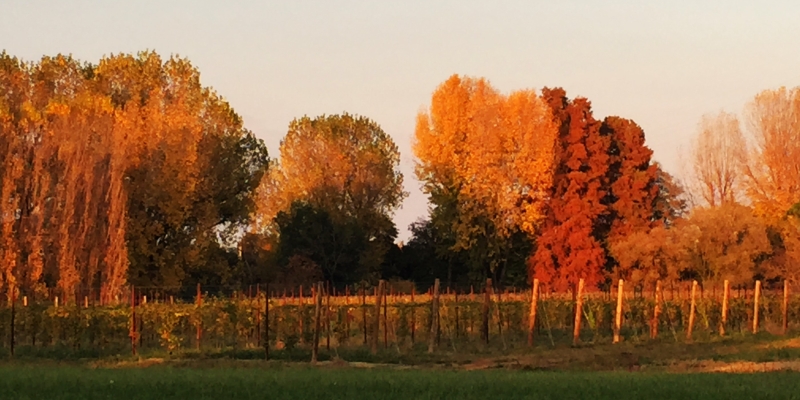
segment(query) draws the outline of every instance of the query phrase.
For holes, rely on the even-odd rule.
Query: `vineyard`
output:
[[[657,293],[619,290],[573,294],[541,291],[493,290],[490,285],[480,290],[457,290],[432,288],[425,293],[403,292],[383,283],[370,289],[353,287],[334,293],[323,285],[281,293],[256,287],[224,296],[208,296],[198,288],[200,295],[190,301],[182,301],[166,296],[147,297],[145,290],[132,290],[128,301],[97,305],[86,297],[80,301],[59,302],[58,298],[36,301],[18,298],[0,307],[0,338],[4,355],[23,354],[35,356],[69,353],[90,357],[157,352],[262,350],[277,351],[318,347],[335,350],[340,347],[389,348],[404,352],[419,344],[430,350],[458,351],[468,344],[501,346],[505,349],[528,345],[555,346],[559,343],[605,343],[613,341],[684,340],[704,341],[721,334],[746,334],[762,331],[778,334],[800,328],[800,298],[789,294],[787,286],[760,290],[760,284],[753,290],[699,290],[684,283],[668,285]]]

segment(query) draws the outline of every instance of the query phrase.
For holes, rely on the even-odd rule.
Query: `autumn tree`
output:
[[[698,125],[698,131],[692,143],[688,165],[688,179],[690,192],[695,202],[699,205],[706,205],[714,207],[727,203],[741,201],[741,185],[742,181],[740,166],[746,145],[739,121],[735,115],[721,111],[718,115],[704,115]]]
[[[538,237],[536,251],[530,259],[532,274],[555,289],[560,290],[574,287],[580,279],[584,279],[587,287],[593,287],[602,282],[606,260],[603,244],[595,236],[601,216],[608,212],[608,206],[604,203],[609,162],[609,138],[600,133],[601,123],[594,119],[589,100],[584,98],[568,99],[564,90],[559,88],[552,89],[544,88],[542,96],[552,109],[552,117],[559,126],[559,132],[555,174],[548,198],[546,219],[542,228],[542,234]]]
[[[396,236],[396,229],[391,221],[391,216],[406,195],[402,187],[403,177],[399,170],[399,152],[391,138],[374,122],[366,118],[343,114],[313,118],[304,117],[291,122],[288,133],[281,143],[280,158],[260,186],[256,229],[265,234],[278,236],[280,250],[287,261],[296,253],[302,253],[320,266],[328,279],[343,279],[349,281],[368,277],[378,271],[385,255]],[[313,251],[304,245],[293,249],[290,233],[300,229],[318,229],[318,233],[330,236],[315,239],[326,243],[335,241],[341,231],[350,231],[355,230],[349,240],[350,247],[335,246],[333,254]],[[352,249],[360,249],[345,272],[337,261]],[[303,226],[304,220],[327,224],[332,229],[323,229],[322,225],[313,227]],[[315,240],[310,236],[304,240]]]
[[[548,106],[535,92],[527,90],[515,91],[508,95],[501,94],[484,79],[467,78],[454,75],[436,89],[433,94],[430,109],[418,114],[415,136],[414,151],[419,160],[416,173],[434,205],[432,212],[450,217],[438,220],[451,226],[440,226],[440,230],[453,232],[453,250],[466,252],[487,271],[480,274],[502,271],[509,262],[509,255],[515,250],[509,238],[520,234],[531,237],[535,234],[543,216],[543,209],[553,177],[553,154],[555,150],[556,127],[550,115]]]
[[[639,231],[646,231],[655,224],[654,208],[659,194],[658,177],[658,166],[651,163],[652,151],[645,144],[645,134],[641,127],[633,121],[617,117],[606,117],[600,127],[600,135],[609,138],[609,165],[607,173],[607,184],[605,203],[610,211],[599,217],[600,222],[605,222],[608,230],[605,240],[613,241]]]
[[[32,294],[46,286],[58,289],[63,299],[73,299],[79,290],[108,300],[114,298],[128,281],[140,285],[182,285],[194,270],[207,277],[222,269],[206,267],[210,264],[219,265],[220,260],[237,263],[235,253],[224,249],[223,239],[246,224],[252,205],[252,194],[267,163],[265,146],[241,126],[241,120],[224,100],[199,84],[199,72],[186,60],[175,57],[164,63],[155,53],[104,57],[97,66],[63,56],[44,57],[37,63],[24,63],[3,53],[0,57],[0,150],[5,161],[0,169],[0,212],[3,216],[0,252],[4,261],[0,284],[6,289],[15,285]]]
[[[789,208],[800,200],[800,87],[792,89],[781,88],[776,90],[767,90],[760,93],[746,106],[745,119],[750,142],[743,160],[744,183],[747,195],[752,202],[757,213],[773,221],[780,219]]]
[[[704,282],[718,283],[725,279],[730,280],[733,285],[750,285],[756,276],[764,273],[763,260],[771,256],[772,248],[768,236],[768,226],[754,214],[751,208],[739,204],[731,203],[719,207],[694,209],[682,230],[688,250],[691,254],[692,262],[689,272]]]

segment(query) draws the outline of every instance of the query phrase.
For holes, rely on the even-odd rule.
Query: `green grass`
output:
[[[160,366],[145,368],[96,369],[75,365],[7,365],[0,367],[0,398],[9,399],[322,399],[501,399],[670,399],[800,399],[800,373],[781,372],[754,374],[681,374],[608,372],[580,373],[495,370],[481,371],[359,369],[347,368],[316,368],[259,363],[243,368],[217,366],[209,368]]]

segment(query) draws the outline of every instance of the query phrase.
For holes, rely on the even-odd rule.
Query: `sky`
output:
[[[416,114],[429,105],[432,91],[452,74],[484,77],[503,92],[526,88],[563,87],[569,96],[590,98],[597,120],[613,114],[635,120],[644,130],[655,159],[674,175],[683,172],[681,162],[702,115],[722,111],[738,113],[755,94],[766,89],[800,86],[800,1],[677,0],[667,1],[588,1],[366,0],[204,1],[0,0],[0,49],[30,62],[47,55],[70,54],[83,61],[96,62],[105,55],[153,49],[165,57],[174,54],[186,57],[200,70],[202,83],[224,96],[244,119],[245,125],[266,143],[272,157],[278,157],[280,140],[293,118],[346,112],[365,116],[380,124],[399,146],[406,190],[410,194],[395,216],[401,240],[409,238],[408,225],[427,214],[427,200],[414,176],[413,137]]]

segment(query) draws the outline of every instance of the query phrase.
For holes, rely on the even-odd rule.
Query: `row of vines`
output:
[[[86,304],[17,304],[0,306],[0,349],[7,354],[14,348],[36,354],[54,350],[79,351],[89,355],[126,354],[134,347],[141,351],[231,350],[263,348],[267,343],[271,349],[287,349],[311,345],[314,336],[315,309],[310,298],[270,298],[267,311],[264,294],[251,297],[218,298],[208,297],[198,303],[138,301],[134,308],[129,304],[94,306]],[[438,329],[432,333],[432,300],[429,295],[417,296],[413,301],[407,296],[388,296],[379,311],[375,304],[375,296],[323,297],[320,334],[321,347],[366,346],[377,333],[379,346],[406,348],[417,343],[428,343],[431,333],[443,348],[455,348],[460,344],[485,342],[484,323],[488,322],[489,342],[512,346],[527,343],[530,308],[530,292],[493,296],[487,305],[484,295],[461,296],[442,294],[439,300]],[[534,337],[537,345],[553,345],[570,340],[574,328],[575,302],[567,296],[549,296],[538,300]],[[611,340],[617,300],[603,295],[588,295],[582,302],[581,342],[600,343]],[[623,303],[622,340],[649,340],[655,303],[652,297],[628,295]],[[658,322],[660,339],[684,340],[690,307],[689,299],[663,299]],[[693,340],[704,340],[718,334],[721,321],[721,300],[711,296],[697,300]],[[729,300],[726,333],[751,332],[754,309],[753,298],[735,297]],[[760,330],[778,333],[783,321],[783,296],[777,293],[766,293],[759,301]],[[788,317],[790,329],[797,329],[800,322],[800,297],[792,296],[789,301]],[[378,331],[374,333],[376,316]]]

